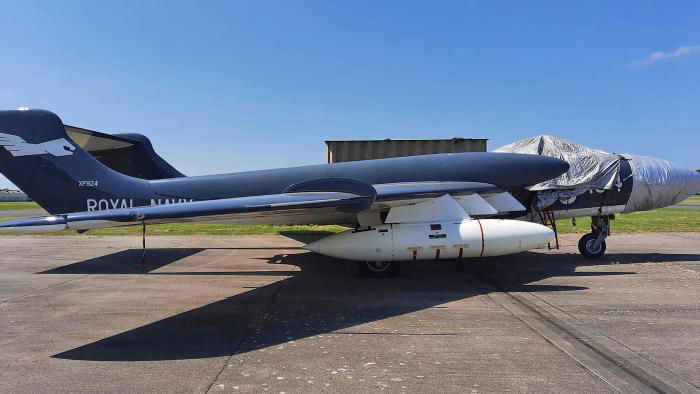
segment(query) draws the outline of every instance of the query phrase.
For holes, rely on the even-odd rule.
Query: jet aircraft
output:
[[[138,134],[108,134],[92,132],[65,125],[57,115],[46,110],[21,109],[0,112],[0,172],[52,215],[0,223],[0,231],[17,232],[85,231],[93,228],[226,219],[235,223],[294,225],[299,224],[338,224],[348,226],[349,230],[320,239],[305,246],[307,250],[338,258],[357,261],[359,272],[364,275],[385,276],[396,274],[401,261],[448,259],[505,255],[541,247],[555,238],[552,229],[539,223],[534,213],[534,193],[527,188],[567,173],[571,164],[549,156],[515,153],[459,153],[427,155],[201,176],[184,176],[156,154],[147,138]],[[573,203],[557,201],[550,208],[555,217],[593,216],[592,232],[583,237],[579,247],[585,257],[600,257],[605,251],[605,239],[610,233],[610,220],[616,213],[628,212],[628,201],[640,201],[640,194],[649,194],[645,204],[635,206],[643,210],[674,204],[700,190],[700,174],[671,167],[664,161],[645,162],[645,167],[635,166],[633,159],[622,164],[622,182],[614,191],[580,196]],[[665,182],[652,182],[644,176],[662,168],[668,175]]]

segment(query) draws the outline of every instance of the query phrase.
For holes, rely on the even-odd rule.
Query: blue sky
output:
[[[325,139],[351,139],[487,137],[491,148],[545,132],[605,150],[643,154],[670,159],[690,168],[700,168],[700,1],[531,1],[245,1],[159,1],[6,1],[0,14],[0,108],[32,107],[53,110],[65,123],[106,132],[140,132],[152,139],[157,151],[181,171],[190,175],[323,163]],[[0,187],[10,184],[2,177]]]

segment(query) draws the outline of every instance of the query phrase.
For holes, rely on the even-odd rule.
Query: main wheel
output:
[[[579,241],[578,246],[580,253],[585,257],[590,259],[594,259],[599,258],[605,254],[606,248],[606,244],[605,240],[601,241],[600,245],[595,249],[594,245],[598,235],[597,233],[588,233],[582,237]]]
[[[400,267],[400,262],[379,262],[369,261],[367,262],[358,262],[358,275],[365,277],[388,277],[395,276],[399,273]]]

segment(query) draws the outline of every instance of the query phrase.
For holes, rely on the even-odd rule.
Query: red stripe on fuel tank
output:
[[[476,219],[479,225],[481,233],[481,237],[482,241],[481,244],[481,248],[480,257],[483,257],[484,252],[485,248],[485,244],[483,227],[480,221],[481,220]]]

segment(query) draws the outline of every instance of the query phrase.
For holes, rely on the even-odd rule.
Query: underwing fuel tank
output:
[[[320,254],[343,259],[362,261],[402,261],[448,259],[507,255],[537,248],[546,244],[554,238],[554,232],[549,228],[539,224],[525,221],[493,219],[469,219],[463,221],[453,222],[385,224],[368,230],[350,230],[323,238],[307,245],[303,248]]]

